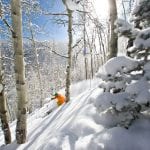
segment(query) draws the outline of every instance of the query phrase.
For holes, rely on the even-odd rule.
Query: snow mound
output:
[[[106,77],[113,76],[117,74],[119,72],[125,72],[123,73],[130,71],[134,68],[138,66],[139,62],[138,64],[138,61],[135,60],[125,56],[118,56],[120,57],[116,57],[109,60],[101,67],[100,68],[96,76],[102,78],[102,79],[106,79]]]

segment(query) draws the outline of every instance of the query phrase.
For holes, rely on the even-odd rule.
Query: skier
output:
[[[63,95],[59,93],[56,93],[52,96],[55,96],[50,99],[53,100],[55,99],[58,107],[60,106],[65,103],[66,99],[67,98]],[[55,107],[53,108],[46,113],[47,115],[51,113],[51,112],[57,108],[57,107]]]
[[[59,93],[55,93],[54,95],[55,96],[51,98],[51,100],[56,99],[57,105],[59,106],[65,103],[66,97],[63,95]]]

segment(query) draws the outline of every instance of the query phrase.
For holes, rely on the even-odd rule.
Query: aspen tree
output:
[[[12,21],[13,35],[12,33],[14,52],[14,56],[15,62],[14,60],[15,66],[15,71],[16,83],[17,97],[18,107],[17,118],[16,135],[16,139],[18,144],[20,144],[25,143],[26,139],[27,129],[26,130],[27,110],[27,99],[26,92],[25,73],[24,56],[23,49],[22,30],[22,18],[21,5],[21,1],[19,0],[12,0],[11,3],[11,9]]]

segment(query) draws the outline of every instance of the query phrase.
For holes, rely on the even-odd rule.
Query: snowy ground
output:
[[[44,117],[45,112],[56,104],[52,102],[45,104],[45,106],[39,110],[35,111],[32,115],[28,116],[28,130],[27,143],[20,145],[16,144],[15,137],[15,121],[11,125],[11,130],[13,134],[13,141],[11,145],[4,146],[3,135],[0,130],[0,150],[150,150],[150,141],[149,143],[150,135],[150,119],[148,115],[144,114],[141,117],[141,119],[136,120],[133,124],[128,130],[120,127],[112,127],[108,126],[109,122],[113,120],[113,118],[104,117],[94,104],[93,100],[98,94],[102,92],[101,88],[97,88],[99,83],[97,79],[92,81],[84,81],[73,86],[71,91],[74,93],[70,102],[60,107],[55,110],[49,115]]]

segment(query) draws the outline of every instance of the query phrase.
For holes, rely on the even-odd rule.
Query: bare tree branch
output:
[[[73,49],[78,46],[78,45],[82,40],[84,38],[81,38],[81,39],[77,41],[75,45],[72,46],[72,50]]]
[[[67,56],[62,55],[51,49],[51,47],[43,44],[41,43],[42,46],[50,49],[50,51],[57,55],[61,57],[68,58]],[[32,39],[28,37],[23,37],[25,38],[31,41],[32,41]]]
[[[14,35],[14,32],[12,28],[7,21],[3,16],[2,5],[1,1],[0,4],[0,17],[3,22],[10,31],[11,31],[12,35]]]
[[[47,12],[49,13],[43,13],[44,15],[57,16],[67,16],[69,14],[63,13],[53,13]]]

